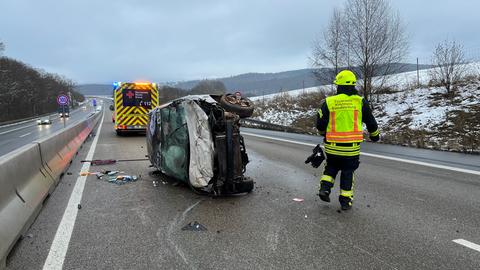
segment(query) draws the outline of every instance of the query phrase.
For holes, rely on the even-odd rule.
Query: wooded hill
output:
[[[0,122],[4,122],[13,120],[26,118],[53,112],[57,110],[58,106],[56,100],[57,94],[71,92],[73,99],[77,101],[84,101],[83,95],[74,91],[74,82],[59,75],[41,71],[17,60],[6,57],[0,57]]]

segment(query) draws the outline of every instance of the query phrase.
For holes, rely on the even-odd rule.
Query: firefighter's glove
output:
[[[312,150],[313,153],[305,160],[305,164],[311,163],[312,167],[317,168],[320,166],[325,159],[325,156],[319,144]]]
[[[380,138],[380,136],[378,135],[376,136],[370,136],[370,140],[373,142],[378,142]]]

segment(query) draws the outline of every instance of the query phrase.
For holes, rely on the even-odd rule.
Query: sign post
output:
[[[68,106],[69,102],[69,97],[67,95],[61,94],[57,96],[57,102],[60,107],[61,105],[62,111],[62,116],[63,120],[64,128],[66,127],[65,116],[65,106]]]

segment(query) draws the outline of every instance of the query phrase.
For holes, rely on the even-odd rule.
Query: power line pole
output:
[[[420,88],[419,72],[419,59],[417,56],[417,66],[416,64],[417,70],[417,88]]]

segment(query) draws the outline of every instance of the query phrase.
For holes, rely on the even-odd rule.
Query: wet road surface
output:
[[[39,125],[36,123],[37,119],[7,126],[0,126],[0,156],[7,154],[12,151],[36,140],[50,135],[64,128],[63,118],[60,118],[56,113],[52,117],[52,124],[48,125]],[[72,125],[83,120],[95,110],[92,106],[88,105],[85,109],[80,108],[72,111],[69,118],[65,118],[65,126]]]
[[[7,261],[7,269],[50,269],[45,264],[47,258],[65,269],[478,269],[480,265],[480,252],[452,241],[462,239],[480,245],[480,195],[480,179],[478,175],[365,156],[361,157],[361,166],[357,173],[354,207],[350,212],[341,212],[335,196],[339,193],[336,187],[330,204],[320,201],[316,195],[320,170],[305,165],[304,161],[311,151],[310,146],[245,135],[247,150],[251,160],[246,173],[256,181],[256,189],[248,195],[214,198],[196,195],[185,186],[169,179],[161,179],[148,173],[154,171],[147,162],[119,163],[107,166],[91,166],[89,171],[116,170],[141,177],[137,181],[119,186],[88,175],[81,196],[81,206],[72,222],[74,226],[62,257],[49,256],[50,249],[60,248],[54,239],[75,185],[78,181],[81,164],[94,140],[87,142],[69,170],[72,174],[64,177],[24,239],[17,246]],[[94,159],[142,158],[146,153],[145,136],[117,137],[114,133],[109,111],[105,111],[104,121],[95,146]],[[181,230],[186,224],[196,221],[206,227],[207,231],[199,232]],[[382,151],[382,146],[368,146],[363,149]],[[291,135],[284,135],[290,140],[303,141]],[[302,198],[304,202],[294,202],[293,198]]]

